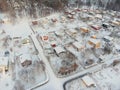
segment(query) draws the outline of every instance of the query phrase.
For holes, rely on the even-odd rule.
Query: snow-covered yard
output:
[[[1,84],[0,86],[1,90],[8,90],[9,87],[9,90],[14,90],[18,89],[23,90],[34,88],[43,84],[47,82],[48,80],[48,76],[46,70],[46,69],[42,60],[38,57],[38,53],[39,53],[34,44],[31,37],[30,36],[32,31],[31,30],[29,26],[28,21],[24,20],[24,22],[22,21],[17,24],[13,25],[9,23],[10,24],[5,24],[1,25],[1,40],[4,39],[5,39],[6,45],[2,46],[2,42],[1,44],[1,48],[6,47],[6,49],[2,50],[1,53],[1,57],[5,56],[4,55],[4,54],[9,57],[8,66],[8,71],[2,74],[1,75],[0,80]],[[3,43],[4,45],[4,42]]]
[[[118,90],[120,89],[119,85],[120,81],[119,71],[116,71],[116,69],[120,67],[120,64],[118,65],[113,68],[114,67],[109,67],[100,71],[96,72],[95,72],[91,74],[85,75],[87,76],[89,75],[92,79],[95,83],[96,84],[95,88],[94,86],[87,87],[86,85],[82,80],[83,77],[86,77],[84,76],[79,78],[71,80],[72,81],[67,82],[65,86],[66,90],[82,90],[80,89],[85,90],[97,90],[95,89],[100,90],[110,90],[108,89],[114,90]],[[89,83],[89,79],[87,79],[88,81]]]

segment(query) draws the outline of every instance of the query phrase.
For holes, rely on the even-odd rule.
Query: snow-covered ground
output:
[[[0,89],[3,90],[12,90],[14,85],[14,83],[9,75],[5,75],[4,77],[0,77],[1,78],[0,81]]]
[[[120,81],[120,77],[119,74],[120,72],[115,70],[118,69],[120,66],[120,64],[115,67],[114,68],[110,67],[107,68],[97,72],[95,72],[91,75],[90,76],[94,81],[96,83],[96,87],[92,86],[91,87],[87,87],[83,81],[82,80],[82,79],[84,76],[73,80],[68,82],[67,82],[65,86],[66,90],[81,90],[79,89],[88,90],[97,90],[95,89],[100,90],[110,90],[108,89],[113,90],[119,90],[120,89],[119,85]],[[89,80],[88,81],[89,83]]]
[[[1,27],[1,29],[4,29],[7,33],[9,35],[12,37],[17,37],[15,36],[20,37],[20,36],[27,37],[29,34],[30,36],[31,30],[30,32],[30,28],[27,22],[29,21],[25,19],[20,19],[22,20],[18,20],[15,24],[8,24],[10,23],[6,24],[3,24]]]
[[[6,75],[2,75],[1,73],[1,77],[0,81],[2,84],[0,85],[0,89],[3,90],[8,90],[7,88],[9,88],[9,90],[14,90],[13,89],[14,86],[14,89],[20,89],[18,88],[24,89],[25,87],[25,90],[28,89],[34,88],[34,87],[42,85],[48,82],[49,79],[48,76],[46,69],[44,70],[46,71],[42,70],[43,68],[42,63],[38,63],[42,61],[41,59],[42,58],[37,56],[37,52],[39,53],[37,50],[36,52],[36,47],[34,47],[34,42],[33,44],[32,38],[28,37],[30,36],[32,31],[31,30],[29,26],[29,25],[28,21],[24,19],[23,21],[19,22],[13,25],[9,23],[10,24],[2,24],[1,27],[1,31],[4,30],[6,35],[8,35],[12,38],[11,45],[9,46],[12,51],[10,54],[11,59],[10,57],[9,65],[10,69],[4,74]],[[30,83],[26,85],[26,81],[24,81],[25,79],[24,76],[28,75],[24,73],[23,74],[24,70],[26,70],[25,73],[27,70],[27,72],[31,73],[33,75],[37,73],[40,75],[35,75],[34,77],[29,76],[29,78],[31,77],[31,81],[35,78],[34,84],[30,84]],[[33,65],[34,67],[32,69],[32,66],[24,67],[21,66],[21,59],[20,61],[21,56],[24,60],[24,58],[29,59],[31,59],[28,57],[31,57]],[[37,71],[33,69],[35,69],[35,67],[40,69]],[[37,65],[37,61],[39,66],[34,66],[36,64]],[[30,72],[29,71],[29,69],[34,70],[32,72],[30,70]],[[28,41],[26,44],[26,39]],[[35,71],[34,74],[32,73],[34,71]],[[23,81],[22,79],[23,77],[24,79]],[[19,83],[23,82],[22,83],[22,84]],[[19,86],[22,85],[22,87]],[[21,72],[21,77],[20,75]],[[23,44],[24,42],[25,44]],[[24,24],[23,22],[24,21]],[[14,60],[11,60],[12,59]],[[10,76],[7,76],[8,75]],[[27,77],[26,78],[27,80]],[[19,82],[20,81],[22,82]],[[5,83],[2,83],[3,82]],[[11,83],[13,84],[10,84]]]
[[[46,55],[50,62],[52,69],[53,67],[54,72],[57,72],[56,75],[59,71],[60,67],[62,67],[61,63],[62,61],[60,56],[56,56],[56,54],[54,51],[55,47],[60,46],[63,48],[64,48],[69,52],[73,53],[77,58],[78,59],[77,63],[80,67],[80,68],[85,67],[83,68],[88,68],[97,64],[100,63],[99,58],[103,57],[101,63],[102,62],[104,62],[110,58],[106,58],[106,60],[104,57],[112,57],[114,51],[107,55],[107,49],[105,52],[105,48],[106,46],[109,50],[110,47],[106,45],[110,43],[108,41],[107,43],[104,39],[103,41],[104,36],[110,36],[112,32],[113,30],[113,28],[109,25],[111,25],[110,21],[105,21],[103,23],[104,18],[106,20],[106,17],[112,17],[106,13],[102,14],[101,15],[102,11],[96,10],[92,11],[88,10],[78,10],[78,11],[75,9],[69,9],[64,13],[56,13],[47,17],[42,18],[38,20],[32,20],[37,22],[37,24],[35,26],[31,20],[31,26],[34,32],[38,35],[38,39],[43,49],[45,55]],[[84,48],[83,49],[79,51],[74,48],[80,48],[80,47],[74,47],[73,44],[73,43],[77,41],[77,42],[82,45],[81,48]],[[84,27],[88,29],[88,33],[84,32],[85,31],[81,32],[83,31],[80,29]],[[108,26],[107,30],[101,25],[105,23],[107,23]],[[40,39],[46,36],[49,39],[47,40]],[[93,62],[90,64],[85,64],[90,60]],[[89,42],[93,42],[94,44],[95,45],[90,45]],[[114,47],[114,45],[112,39],[110,41]],[[118,26],[114,28],[117,30],[118,30]],[[56,46],[52,47],[52,45],[53,44]],[[93,50],[94,46],[96,48]],[[53,53],[49,55],[48,53]],[[112,37],[111,37],[110,37],[107,39],[112,38]],[[77,70],[80,71],[81,71],[81,69]],[[96,37],[93,37],[94,36]],[[115,38],[114,39],[115,41]],[[112,51],[112,48],[111,49]],[[82,64],[82,67],[81,66]],[[54,70],[55,69],[57,70]]]
[[[47,17],[41,18],[38,20],[33,20],[34,21],[39,21],[38,25],[34,26],[31,25],[32,20],[30,20],[23,18],[25,19],[18,19],[15,24],[8,23],[0,25],[0,30],[5,30],[6,34],[13,38],[14,37],[22,37],[22,39],[26,39],[30,36],[35,46],[37,51],[39,52],[37,56],[38,56],[38,58],[42,60],[45,65],[46,73],[48,74],[49,80],[47,84],[47,80],[43,85],[35,88],[35,90],[63,90],[63,84],[67,81],[71,79],[86,73],[92,73],[97,71],[110,74],[113,73],[108,69],[107,71],[107,69],[100,71],[103,67],[104,65],[108,66],[112,64],[115,59],[119,60],[119,46],[117,46],[115,41],[119,41],[114,34],[111,34],[115,28],[115,31],[119,30],[119,20],[118,22],[115,16],[113,19],[116,22],[112,22],[110,21],[112,20],[104,21],[103,19],[107,19],[106,18],[108,14],[104,14],[105,17],[101,20],[101,16],[95,16],[93,15],[97,13],[96,10],[92,16],[94,17],[89,16],[90,11],[84,10],[78,11],[76,14],[76,11],[69,10],[73,17],[66,15],[62,13],[55,13]],[[75,55],[76,58],[77,56],[77,63],[81,69],[71,74],[67,74],[66,77],[62,78],[58,78],[56,74],[55,76],[54,69],[58,68],[59,63],[59,59],[55,58],[56,60],[53,60],[54,56],[53,58],[50,54],[51,61],[46,57],[46,54],[44,48],[49,47],[51,43],[51,41],[56,41],[57,45],[58,46],[62,46],[66,51],[71,53]],[[16,83],[11,81],[11,77],[9,72],[7,77],[7,73],[3,78],[0,79],[1,86],[0,84],[0,89],[3,90],[10,90],[12,89],[12,85]],[[108,81],[110,82],[119,79],[114,73],[113,76],[111,76],[110,76],[106,74],[104,75],[110,77],[115,77],[115,78],[107,80],[106,81],[102,87],[106,85],[106,83],[111,86],[112,84],[117,89],[119,90],[119,84],[118,86],[119,80],[115,83],[107,83]],[[14,49],[17,54],[22,53],[31,53],[29,52],[28,52],[28,48],[21,48],[21,47],[16,49],[17,45],[17,43],[15,47],[11,45]],[[74,47],[73,48],[73,43],[77,41],[78,42],[85,47],[81,50],[79,50]],[[47,35],[49,37],[50,35],[50,40],[47,42],[43,42],[40,38],[37,38],[38,35],[41,36]],[[91,65],[87,65],[91,67],[85,68],[86,64],[84,62],[88,60],[94,60],[93,64]],[[80,29],[80,27],[86,27],[89,29],[89,33],[82,33]],[[103,28],[101,24],[105,23],[104,22],[110,23],[109,24],[107,29]],[[95,44],[91,45],[88,43],[91,38],[94,38]],[[113,40],[110,38],[107,39],[110,43],[107,43],[106,39],[104,36],[109,36],[113,38]],[[94,48],[96,47],[94,46],[98,40],[100,43],[100,47],[98,44],[98,48]],[[99,63],[98,61],[98,57],[102,59],[103,63]],[[24,86],[18,81],[17,80],[18,86],[20,83],[20,87]],[[16,64],[15,68],[17,74],[18,66]],[[50,62],[57,66],[56,67],[52,66],[51,66]],[[106,46],[108,45],[112,47],[106,47],[104,51],[105,44]],[[67,54],[61,54],[62,58],[64,57],[62,55],[66,56],[65,55]],[[72,88],[77,87],[73,84]],[[104,82],[99,80],[98,80],[99,83]],[[59,34],[62,36],[57,36],[57,34]],[[111,26],[111,23],[113,23],[112,24],[114,27]],[[14,43],[14,40],[10,42]],[[58,57],[54,52],[54,55]],[[15,62],[19,63],[19,60]],[[94,65],[94,62],[96,66],[91,66]],[[100,30],[98,30],[100,25]],[[97,37],[92,37],[93,35]],[[44,79],[36,78],[42,80]],[[55,63],[56,61],[57,60],[57,64]],[[94,27],[92,26],[90,25],[94,25]],[[79,90],[78,88],[75,90]],[[93,19],[92,21],[90,20]],[[74,90],[74,89],[70,89],[73,90]]]
[[[47,21],[46,22],[45,24],[42,24],[45,25],[44,27],[40,27],[43,25],[41,24],[43,23],[38,24],[40,25],[32,26],[33,29],[37,34],[38,35],[42,37],[43,36],[48,36],[48,38],[51,37],[50,34],[53,33],[52,35],[52,39],[56,41],[56,42],[59,41],[56,45],[57,45],[61,44],[64,48],[64,44],[65,45],[69,43],[68,41],[72,42],[74,42],[74,39],[73,41],[69,41],[71,40],[71,37],[72,37],[73,40],[73,38],[79,41],[81,41],[81,44],[86,46],[86,48],[90,48],[89,45],[85,45],[89,43],[85,42],[88,41],[90,39],[89,35],[94,35],[96,36],[98,41],[100,41],[101,45],[99,49],[92,50],[91,49],[89,53],[89,49],[85,51],[88,51],[88,53],[84,52],[85,53],[87,58],[89,59],[90,58],[94,59],[96,63],[97,63],[99,59],[98,59],[103,52],[102,49],[105,44],[105,41],[103,41],[103,37],[105,36],[109,36],[111,34],[112,28],[110,27],[108,27],[111,31],[104,30],[106,29],[104,28],[99,29],[101,30],[95,31],[94,32],[94,28],[89,27],[88,25],[94,25],[94,23],[96,23],[95,26],[96,26],[95,28],[99,27],[99,25],[100,27],[102,23],[103,24],[102,18],[101,18],[100,14],[96,15],[95,20],[91,21],[86,21],[82,22],[81,19],[79,20],[75,18],[74,20],[69,20],[65,17],[66,19],[67,20],[61,23],[61,19],[60,21],[58,17],[60,15],[56,14],[56,17],[51,17],[43,18]],[[66,32],[69,30],[77,28],[84,27],[82,26],[87,27],[90,29],[90,34],[85,35],[87,36],[81,37],[81,35],[80,34],[76,34],[79,36],[72,36],[69,35],[71,34],[67,33]],[[104,64],[104,63],[99,64],[98,62],[97,66],[95,66],[92,68],[90,70],[89,66],[88,69],[81,71],[81,73],[75,74],[72,76],[74,77],[78,75],[82,75],[83,71],[84,73],[93,72],[99,70],[101,69],[99,68],[103,68]],[[103,58],[103,63],[104,61],[107,67],[109,65],[114,61],[115,57],[113,57],[113,53],[110,54],[101,56],[105,58]],[[38,38],[39,42],[43,49],[42,49],[45,55],[47,54],[44,52],[44,48],[51,48],[49,44],[50,44],[50,42],[39,40],[40,39],[41,39],[40,37]],[[84,67],[84,65],[83,60],[85,60],[81,58],[81,56],[80,52],[79,52],[73,48],[68,48],[68,50],[75,54],[83,64]],[[53,59],[54,56],[55,55],[51,56],[52,60],[50,61],[54,63],[53,67],[55,67],[54,65],[58,64],[58,67],[60,63],[57,63],[60,60],[56,58],[56,60]],[[53,23],[53,25],[51,25],[51,19],[55,19],[53,18],[57,19],[57,22]],[[56,32],[61,35],[61,34],[65,36],[59,37],[60,36],[55,37],[54,33],[56,33]],[[64,80],[68,80],[73,77],[71,76],[65,79],[61,79],[60,81],[64,82]],[[65,40],[65,38],[67,35],[70,36],[70,37],[69,39],[67,36],[67,40]],[[41,20],[38,20],[38,22],[41,22]],[[106,16],[105,19],[107,16],[107,14],[104,15]],[[77,33],[80,33],[78,30]],[[65,41],[67,42],[65,44],[64,41]],[[78,17],[77,15],[74,17]],[[108,21],[104,21],[107,22],[108,24]],[[86,12],[87,11],[83,12],[86,13]],[[62,16],[64,16],[63,13]],[[118,25],[116,28],[117,29]],[[60,32],[63,31],[62,33]],[[82,41],[80,40],[83,39]],[[65,34],[63,33],[65,32]],[[56,68],[58,68],[57,66]],[[84,17],[84,14],[83,15]],[[49,25],[47,26],[46,25]],[[48,27],[49,26],[49,29]],[[95,53],[92,53],[93,52]],[[57,59],[57,62],[56,61]]]

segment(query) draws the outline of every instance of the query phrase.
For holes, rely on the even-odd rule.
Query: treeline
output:
[[[0,0],[0,12],[8,12],[11,16],[15,17],[24,15],[29,16],[36,17],[43,14],[43,15],[48,14],[52,11],[58,11],[63,10],[66,5],[68,4],[68,0]]]
[[[21,16],[25,16],[29,17],[28,16],[36,18],[36,17],[40,16],[44,16],[49,14],[53,12],[64,10],[65,7],[70,6],[70,2],[74,2],[75,6],[78,6],[79,7],[83,5],[86,5],[90,7],[90,6],[95,5],[98,7],[105,7],[106,9],[110,9],[120,11],[120,0],[0,0],[0,12],[7,12],[13,17]]]
[[[84,5],[90,6],[94,4],[95,6],[95,4],[99,6],[97,7],[104,7],[105,2],[106,4],[106,8],[108,9],[119,10],[120,8],[120,0],[0,0],[0,11],[4,12],[16,9],[17,8],[22,9],[26,8],[32,10],[33,8],[33,11],[36,7],[39,8],[40,8],[44,6],[49,7],[55,10],[62,10],[66,5],[67,7],[70,1],[75,2],[75,4],[79,6]]]
[[[62,9],[65,5],[67,5],[69,0],[0,0],[0,11],[8,11],[6,10],[12,9],[16,7],[18,5],[19,8],[24,7],[26,7],[23,5],[27,5],[28,7],[31,6],[34,8],[35,4],[37,4],[39,6],[43,5],[49,7],[50,7],[56,10]]]

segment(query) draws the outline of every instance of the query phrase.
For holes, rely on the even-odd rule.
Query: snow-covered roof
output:
[[[82,43],[81,45],[80,42],[74,42],[73,44],[77,49],[78,47],[78,49],[82,47]]]
[[[80,27],[80,29],[81,31],[86,33],[90,31],[89,30],[87,27]]]
[[[56,31],[55,34],[59,36],[63,36],[64,34],[64,32],[62,31]]]
[[[113,38],[109,36],[104,36],[104,38],[110,40],[110,41],[114,39]]]
[[[89,41],[95,44],[100,43],[100,40],[96,39],[91,39],[93,38],[89,39]]]
[[[119,22],[115,20],[110,22],[114,23],[112,24],[120,25],[120,22]]]
[[[70,35],[77,34],[77,31],[75,29],[71,29],[66,31],[68,35],[69,34]]]
[[[109,26],[109,23],[102,23],[104,24],[108,26]]]
[[[82,78],[83,82],[87,85],[85,86],[91,87],[89,86],[94,85],[95,87],[96,84],[90,76],[87,75]]]
[[[0,66],[7,66],[8,64],[8,57],[0,57]]]
[[[56,53],[59,54],[66,51],[65,50],[63,47],[59,46],[55,48]]]
[[[31,58],[30,54],[24,54],[20,56],[20,62],[22,63],[27,60],[31,60]]]
[[[102,15],[100,14],[98,14],[94,17],[99,18],[101,19],[102,17]]]
[[[84,27],[79,28],[82,29],[88,30],[88,28],[84,26]]]

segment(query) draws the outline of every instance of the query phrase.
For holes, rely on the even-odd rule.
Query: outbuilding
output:
[[[78,50],[76,51],[81,51],[79,50],[84,49],[84,47],[81,43],[76,41],[76,42],[73,43],[73,47],[76,49]]]
[[[96,85],[95,81],[89,76],[87,75],[83,77],[82,80],[87,87],[96,86]]]
[[[55,51],[58,56],[59,56],[60,53],[66,52],[67,51],[63,48],[64,47],[58,46],[54,48]]]
[[[28,54],[24,54],[20,56],[20,62],[23,67],[28,66],[32,64],[32,60],[30,55]]]
[[[100,41],[97,39],[93,39],[91,38],[88,42],[89,44],[94,46],[95,48],[99,48],[100,46]]]

